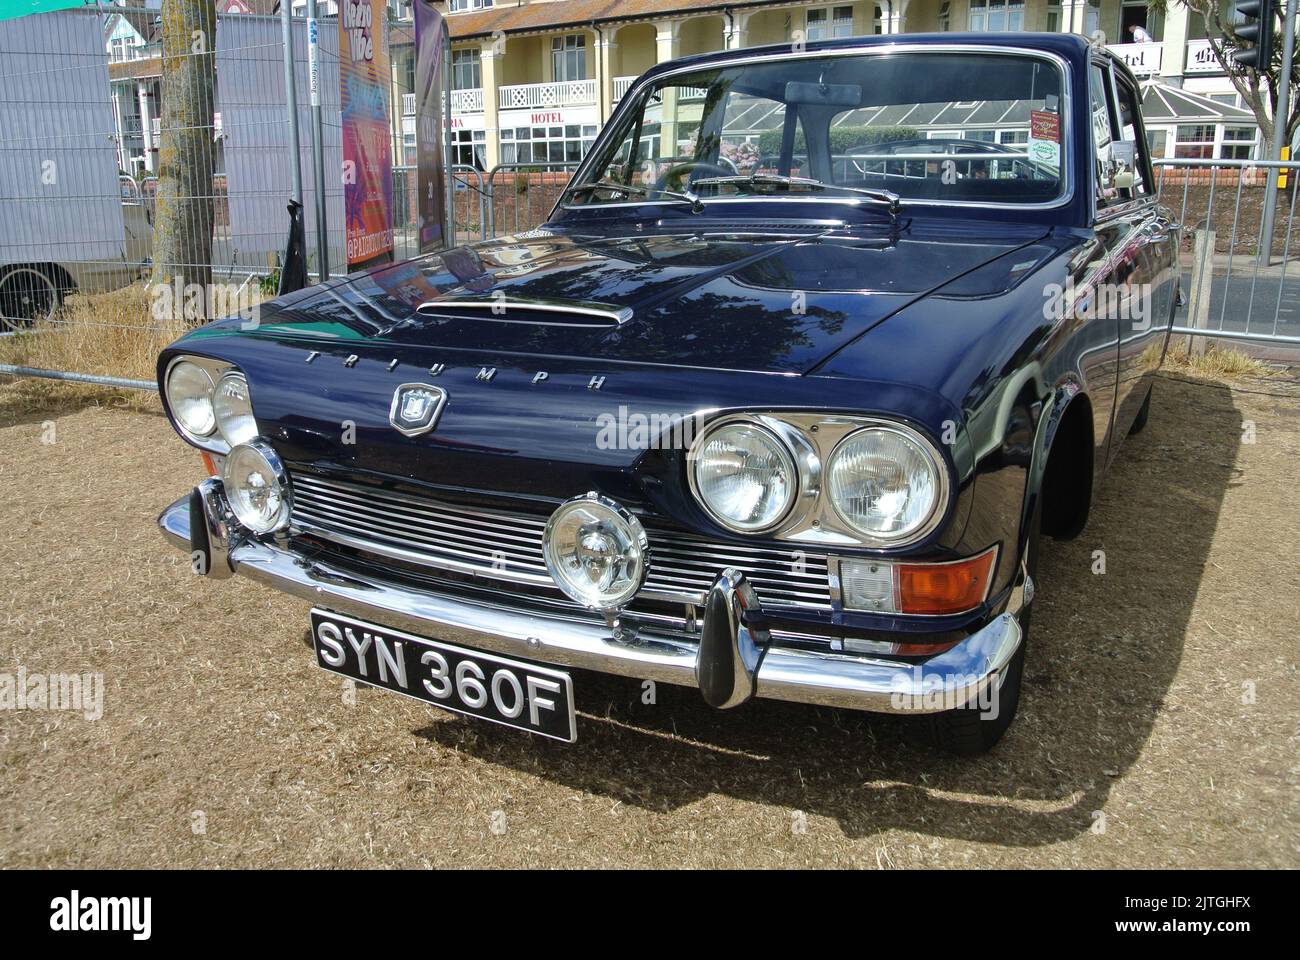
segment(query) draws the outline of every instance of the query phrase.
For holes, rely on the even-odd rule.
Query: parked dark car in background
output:
[[[564,740],[576,739],[573,668],[696,687],[711,706],[731,709],[754,697],[912,715],[917,733],[959,754],[988,750],[1008,727],[1019,699],[1040,537],[1072,538],[1084,528],[1098,484],[1126,435],[1144,426],[1176,299],[1176,226],[1158,211],[1134,77],[1117,57],[1070,34],[941,34],[739,50],[659,64],[632,87],[541,229],[336,279],[265,304],[256,320],[233,318],[198,329],[162,352],[157,367],[168,413],[180,436],[204,452],[213,475],[161,514],[161,529],[212,578],[243,574],[311,601],[316,658],[325,669],[469,714]]]

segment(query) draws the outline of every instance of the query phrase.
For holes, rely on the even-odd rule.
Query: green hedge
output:
[[[858,147],[880,143],[921,138],[921,132],[915,128],[901,126],[881,127],[857,126],[831,127],[830,136],[832,154],[842,154]],[[775,128],[763,132],[759,139],[760,150],[766,156],[780,153],[783,129]],[[806,143],[803,132],[799,130],[796,135],[794,153],[799,154],[806,153]]]

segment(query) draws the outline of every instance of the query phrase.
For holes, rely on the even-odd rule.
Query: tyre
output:
[[[62,301],[61,285],[50,270],[35,266],[20,265],[3,268],[0,272],[0,329],[19,330],[50,319],[58,309]]]
[[[1145,427],[1148,421],[1152,392],[1152,388],[1149,388],[1143,403],[1134,420],[1129,432],[1130,435],[1136,434],[1142,431]]]
[[[921,744],[961,756],[974,756],[987,752],[1001,739],[1015,717],[1019,702],[1032,608],[1032,602],[1021,611],[1018,618],[1022,633],[1021,643],[997,680],[997,694],[986,708],[974,705],[914,718],[912,736]],[[1032,581],[1036,578],[1042,514],[1040,494],[1033,512],[1026,547],[1025,568]]]

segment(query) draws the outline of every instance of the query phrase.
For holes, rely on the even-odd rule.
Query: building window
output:
[[[1253,158],[1258,132],[1257,127],[1245,125],[1188,124],[1176,126],[1174,154],[1175,158],[1248,160]]]
[[[808,41],[850,37],[854,35],[853,24],[853,10],[851,6],[838,6],[813,8],[807,10],[807,37]]]
[[[1147,0],[1124,0],[1121,7],[1120,36],[1117,43],[1157,42],[1163,39],[1163,17],[1149,9]]]
[[[540,165],[581,160],[596,137],[597,125],[566,124],[562,125],[509,128],[501,130],[501,158],[503,163],[535,164]]]
[[[949,0],[944,0],[940,8],[938,16],[938,32],[949,32],[951,29],[951,23],[950,4]]]
[[[1220,159],[1227,159],[1250,160],[1254,151],[1257,133],[1257,128],[1252,126],[1223,126],[1222,131],[1222,144],[1220,152]]]
[[[109,46],[109,56],[110,62],[122,62],[139,59],[141,55],[140,50],[143,44],[139,37],[127,35],[111,38]]]
[[[1175,147],[1175,158],[1212,159],[1214,154],[1215,128],[1213,124],[1198,124],[1194,125],[1180,125],[1176,128]]]
[[[551,44],[552,56],[553,78],[556,82],[583,80],[587,78],[586,65],[586,37],[580,33],[552,38]]]
[[[486,169],[486,136],[484,130],[457,129],[451,131],[451,163],[459,165],[470,166],[481,171]]]
[[[491,7],[494,0],[450,0],[448,9],[450,13],[464,12]]]
[[[1023,30],[1024,0],[972,0],[969,17],[969,27],[970,31],[993,32],[1018,31]]]
[[[1061,28],[1061,6],[1059,2],[1048,3],[1047,10],[1046,30],[1049,32],[1060,32]]]
[[[451,62],[452,80],[452,88],[458,90],[476,89],[481,87],[481,60],[479,51],[474,49],[452,50]]]

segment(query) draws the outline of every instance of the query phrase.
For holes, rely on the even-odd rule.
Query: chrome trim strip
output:
[[[781,59],[808,59],[826,57],[920,52],[1008,54],[1046,59],[1058,67],[1062,83],[1062,143],[1063,147],[1072,133],[1072,91],[1067,60],[1054,53],[1030,48],[975,44],[929,45],[902,43],[898,44],[876,44],[830,50],[806,50],[787,54]],[[1074,147],[1071,143],[1071,149],[1063,150],[1062,181],[1066,191],[1054,200],[1036,203],[998,203],[982,201],[947,201],[901,198],[904,206],[927,206],[1027,210],[1050,210],[1068,205],[1074,199]],[[621,98],[612,121],[625,109],[630,111],[647,84],[675,76],[733,66],[770,62],[771,55],[764,57],[748,57],[675,68],[650,78],[643,76]],[[727,203],[814,202],[879,208],[878,202],[862,197],[818,197],[699,198],[703,205],[720,202]],[[616,123],[607,122],[570,181],[578,183],[591,179],[590,170],[595,166],[596,158],[613,137]],[[561,209],[578,211],[613,207],[648,206],[680,206],[682,201],[629,201],[574,205],[565,203],[563,194],[548,216],[548,221]]]
[[[417,306],[417,312],[436,314],[441,310],[452,310],[465,309],[490,311],[492,315],[482,319],[500,322],[530,323],[530,321],[512,320],[504,316],[504,312],[513,309],[529,310],[544,313],[572,314],[602,318],[606,323],[591,326],[619,326],[632,318],[634,312],[630,307],[598,306],[588,304],[530,300],[530,299],[500,297],[486,300],[466,300],[428,301]],[[578,324],[554,324],[565,326],[581,326]]]
[[[644,634],[619,640],[606,623],[577,616],[543,616],[358,578],[282,547],[247,539],[231,548],[230,560],[235,572],[337,613],[352,615],[387,627],[520,659],[694,687],[698,645],[671,637]],[[948,651],[915,665],[869,657],[770,648],[756,671],[757,697],[885,713],[929,713],[971,700],[996,680],[1019,646],[1022,635],[1016,616],[1023,591],[1013,592],[1012,607]],[[164,510],[157,521],[165,538],[179,549],[189,551],[189,494]],[[937,703],[936,691],[948,692],[948,704]]]

